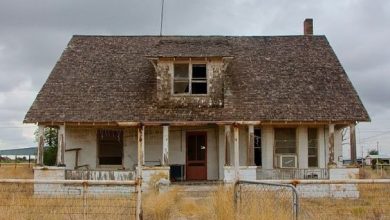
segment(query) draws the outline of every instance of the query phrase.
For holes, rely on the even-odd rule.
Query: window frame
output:
[[[122,129],[116,129],[104,128],[100,128],[96,130],[96,143],[97,147],[96,162],[96,167],[99,168],[106,168],[110,169],[110,168],[114,169],[123,168],[124,166],[124,130]],[[99,132],[104,131],[106,130],[107,131],[116,131],[121,132],[121,164],[101,164],[100,161],[100,149],[101,145],[99,136]]]
[[[189,96],[193,97],[200,96],[208,96],[209,94],[209,85],[208,62],[206,61],[194,61],[191,60],[187,61],[175,61],[174,60],[172,69],[171,90],[171,95],[174,96]],[[206,86],[207,92],[204,94],[193,94],[192,91],[192,87],[193,79],[192,75],[193,69],[193,65],[198,65],[196,64],[201,64],[205,65],[206,69]],[[188,93],[181,93],[175,94],[175,64],[188,64],[188,77],[189,89]],[[197,82],[200,80],[195,80],[195,84]]]
[[[308,167],[311,168],[318,168],[319,166],[319,129],[316,127],[308,127],[307,131],[308,143]],[[315,157],[317,162],[316,166],[310,166],[309,163],[309,158],[311,157]],[[315,130],[316,138],[317,139],[310,139],[309,134],[309,130],[311,129]],[[310,152],[309,149],[312,148],[316,149],[316,155],[310,155],[309,152]],[[315,141],[315,147],[310,147],[310,141]]]

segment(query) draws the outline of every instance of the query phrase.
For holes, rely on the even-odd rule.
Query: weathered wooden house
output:
[[[24,123],[38,123],[41,135],[44,127],[58,127],[59,131],[58,167],[46,168],[59,178],[106,179],[133,179],[139,157],[144,167],[144,179],[156,172],[170,173],[171,180],[232,180],[238,177],[246,179],[280,179],[329,178],[329,169],[342,167],[342,155],[341,130],[350,126],[351,152],[352,161],[356,159],[355,126],[358,122],[369,121],[369,116],[341,64],[325,36],[313,35],[312,20],[305,20],[304,35],[297,36],[73,36],[25,117]],[[38,156],[38,164],[42,165],[42,151]],[[40,178],[38,165],[36,178]]]

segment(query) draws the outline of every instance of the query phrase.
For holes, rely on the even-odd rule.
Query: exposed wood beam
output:
[[[354,123],[350,125],[350,149],[351,147],[350,151],[351,155],[350,156],[351,158],[352,164],[356,164],[357,160],[356,162],[356,138],[355,127],[355,123]]]
[[[38,128],[38,134],[39,140],[37,152],[37,165],[41,166],[45,165],[43,164],[44,150],[44,132],[45,126],[43,125],[39,125]]]
[[[236,125],[232,126],[234,127],[234,161],[235,179],[236,181],[239,180],[239,129],[238,125]]]
[[[225,125],[225,166],[230,166],[231,164],[231,152],[230,154],[231,148],[231,126],[229,125]]]
[[[328,166],[334,166],[336,165],[334,155],[335,154],[334,149],[334,144],[335,144],[334,140],[335,134],[334,136],[334,131],[335,125],[333,124],[329,124],[329,134],[328,138],[329,138],[328,142],[329,154],[329,159]]]

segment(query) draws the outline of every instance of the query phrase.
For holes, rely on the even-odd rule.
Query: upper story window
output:
[[[174,66],[173,94],[189,94],[193,95],[202,94],[207,94],[208,92],[207,71],[206,64],[184,63],[175,63]]]

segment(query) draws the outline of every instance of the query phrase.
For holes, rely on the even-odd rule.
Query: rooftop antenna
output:
[[[164,7],[164,0],[162,0],[161,10],[160,25],[160,36],[162,36],[163,21],[163,17]]]

